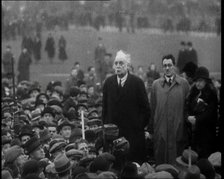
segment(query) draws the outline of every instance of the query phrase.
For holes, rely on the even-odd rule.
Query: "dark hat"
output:
[[[75,166],[77,167],[73,167],[72,170],[72,174],[73,178],[76,178],[77,175],[83,173],[87,172],[87,169],[81,166]]]
[[[41,117],[41,112],[39,110],[35,110],[31,112],[31,121],[38,121]]]
[[[2,137],[2,145],[9,144],[11,143],[11,140],[8,136],[4,135]]]
[[[11,143],[11,147],[13,146],[17,146],[15,145],[20,146],[22,145],[20,140],[18,138],[14,138],[12,139],[10,145]]]
[[[106,171],[108,170],[110,165],[108,161],[104,158],[100,156],[96,157],[90,165],[90,172],[96,173],[98,171]]]
[[[89,166],[91,162],[96,158],[92,156],[85,156],[87,157],[83,157],[81,160],[80,158],[79,165],[80,166],[86,167],[85,168]]]
[[[18,157],[23,154],[23,151],[21,147],[17,146],[13,146],[11,147],[6,151],[5,156],[5,162],[8,163],[13,163],[17,158]]]
[[[41,179],[39,175],[35,173],[31,173],[27,175],[23,178],[26,179]]]
[[[119,154],[126,155],[129,151],[130,145],[128,141],[128,140],[125,139],[125,137],[120,137],[122,138],[119,138],[113,141],[113,148],[114,154]]]
[[[80,108],[78,107],[83,107],[87,109],[88,111],[88,108],[87,103],[81,103],[79,102],[77,106],[78,110]]]
[[[52,83],[54,87],[58,86],[62,86],[62,82],[60,81],[53,81],[53,83]]]
[[[187,169],[187,171],[184,176],[184,179],[200,179],[200,170],[196,165],[192,165],[191,167]]]
[[[56,114],[62,114],[63,112],[63,110],[60,106],[56,105],[51,105],[51,109],[52,107],[54,111]]]
[[[54,153],[59,150],[65,147],[66,145],[65,141],[63,140],[65,139],[52,139],[50,143],[49,144],[49,151],[51,154]]]
[[[49,96],[45,93],[39,93],[36,98],[36,100],[40,99],[41,96],[45,96],[47,100],[48,99],[49,101]]]
[[[117,126],[118,125],[112,124],[104,124],[105,139],[106,138],[108,140],[113,140],[117,139],[117,138],[119,134],[119,130]]]
[[[40,140],[35,136],[33,137],[25,143],[23,147],[25,150],[26,154],[29,154],[36,150],[39,146],[41,146]]]
[[[87,121],[87,125],[90,127],[95,125],[100,126],[102,125],[102,121],[99,119],[93,118],[95,119],[92,119]]]
[[[52,99],[50,99],[47,104],[49,106],[55,105],[61,107],[62,108],[63,107],[61,102],[58,100],[54,98]]]
[[[80,150],[74,149],[70,149],[72,150],[68,150],[66,153],[66,155],[68,158],[71,157],[75,160],[79,160],[78,161],[82,158],[84,157],[84,152]]]
[[[192,164],[196,164],[196,163],[198,159],[198,155],[195,151],[187,149],[185,149],[182,154],[183,155],[176,158],[176,162],[182,166],[183,166],[187,167],[188,165],[189,160],[189,156],[191,156],[191,162]]]
[[[48,107],[45,107],[41,114],[42,118],[43,117],[45,113],[49,113],[50,114],[54,117],[55,117],[55,113],[53,109],[54,108],[49,107],[51,106],[46,106]]]
[[[92,130],[85,130],[85,136],[86,140],[90,143],[94,143],[96,139],[96,137],[97,137],[95,132]]]
[[[61,86],[55,86],[53,90],[54,91],[60,94],[61,95],[63,95],[63,87]]]
[[[76,97],[80,92],[79,88],[78,88],[74,86],[73,85],[70,89],[70,93],[69,93],[71,97]]]
[[[21,140],[22,136],[26,136],[27,135],[31,137],[34,135],[34,131],[33,133],[32,129],[31,125],[25,125],[21,127],[21,130],[19,134],[19,137]]]
[[[56,156],[56,158],[54,160],[54,162],[56,173],[62,173],[71,169],[72,167],[72,165],[70,161],[65,154],[63,154]]]
[[[182,45],[186,45],[187,44],[183,41],[182,40],[180,44]]]
[[[201,159],[197,162],[197,166],[199,167],[201,174],[202,174],[208,179],[208,178],[210,179],[214,179],[215,177],[215,170],[211,163],[210,163],[208,159]]]
[[[31,87],[29,90],[28,94],[33,93],[31,92],[36,91],[40,92],[41,91],[40,88],[36,87]]]
[[[93,116],[93,117],[97,117],[96,116],[92,114],[95,113],[96,113],[98,117],[98,112],[96,108],[92,108],[89,112],[87,116],[89,118]]]
[[[195,73],[198,67],[195,63],[191,62],[188,62],[184,67],[182,71],[185,72],[188,77],[194,78],[195,77]]]
[[[44,105],[45,106],[46,105],[44,101],[41,99],[37,99],[35,103],[35,107],[37,107],[39,105]]]
[[[133,163],[127,162],[129,163],[126,163],[121,172],[121,178],[129,178],[134,177],[136,178],[138,174],[137,171],[138,170],[136,165]]]
[[[26,161],[23,166],[22,169],[22,177],[24,177],[28,175],[28,174],[32,174],[33,173],[37,174],[39,171],[40,170],[39,165],[37,160],[32,159],[27,161]]]
[[[104,158],[105,159],[110,163],[114,163],[116,159],[115,156],[108,152],[104,152],[100,154],[99,155],[99,156]]]
[[[187,42],[188,47],[189,46],[192,46],[192,42],[188,41],[190,42]]]
[[[65,152],[66,152],[73,149],[77,149],[77,143],[72,143],[68,144],[65,148]]]
[[[50,133],[49,133],[48,129],[43,129],[45,130],[40,130],[39,134],[40,136],[40,142],[42,142],[49,141],[51,137]]]
[[[75,127],[75,125],[72,121],[71,123],[67,118],[63,118],[65,119],[60,120],[57,127],[58,132],[60,132],[61,129],[65,126],[70,126],[71,128],[71,129]]]
[[[199,79],[200,78],[208,80],[210,80],[209,76],[209,72],[207,68],[202,66],[203,67],[200,67],[196,70],[195,75],[195,80]]]
[[[173,166],[174,165],[166,164],[161,164],[157,166],[156,166],[155,170],[156,172],[165,171],[169,172],[174,178],[177,178],[179,173],[178,169]]]

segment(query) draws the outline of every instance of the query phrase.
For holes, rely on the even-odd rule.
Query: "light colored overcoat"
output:
[[[189,92],[189,85],[187,81],[183,78],[177,75],[175,75],[174,79],[170,87],[167,83],[164,76],[154,81],[152,87],[151,100],[152,118],[153,122],[153,127],[154,135],[153,133],[154,147],[154,152],[156,163],[157,164],[167,163],[174,164],[177,156],[181,154],[184,148],[188,143],[187,129],[185,126],[184,118],[185,114],[185,100]]]

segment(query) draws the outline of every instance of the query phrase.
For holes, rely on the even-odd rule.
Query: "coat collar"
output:
[[[181,82],[181,80],[180,75],[179,77],[176,73],[173,79],[173,84],[177,83],[178,84],[182,83]],[[160,84],[164,87],[166,80],[165,76],[163,75],[160,79]],[[173,86],[173,85],[172,84],[172,86]]]

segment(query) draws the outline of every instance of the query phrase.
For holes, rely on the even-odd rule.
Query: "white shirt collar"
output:
[[[165,78],[168,83],[170,78],[172,83],[174,76],[173,74],[171,77],[167,77],[165,74]]]
[[[127,80],[128,74],[127,72],[126,75],[124,77],[120,78],[117,76],[117,81],[119,85],[119,81],[121,78],[121,86],[123,87],[126,80]]]

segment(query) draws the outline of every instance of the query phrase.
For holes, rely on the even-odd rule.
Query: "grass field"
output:
[[[143,65],[145,71],[151,62],[155,62],[158,67],[161,71],[161,59],[163,55],[170,53],[177,57],[180,41],[184,40],[187,41],[192,41],[193,45],[198,52],[199,64],[205,66],[210,70],[211,74],[217,78],[221,79],[221,38],[214,36],[200,36],[181,34],[170,34],[166,35],[158,33],[137,32],[136,34],[129,34],[125,32],[120,33],[113,31],[109,32],[105,31],[98,32],[90,29],[76,29],[78,28],[67,31],[54,31],[53,34],[57,45],[60,34],[64,35],[67,41],[67,52],[69,59],[63,63],[58,60],[58,53],[57,52],[53,64],[49,63],[44,49],[47,33],[45,31],[42,36],[42,58],[39,65],[34,63],[31,66],[31,81],[36,80],[41,82],[43,89],[50,80],[59,80],[64,82],[68,75],[75,61],[79,61],[83,69],[87,71],[87,67],[94,64],[93,57],[94,59],[94,50],[98,42],[97,40],[98,36],[102,37],[105,45],[108,52],[112,53],[114,58],[117,50],[121,49],[125,50],[131,54],[132,62],[133,66]],[[17,63],[21,48],[21,38],[19,38],[15,41],[2,41],[2,50],[4,50],[7,44],[10,44],[16,60],[15,69],[17,69]]]

